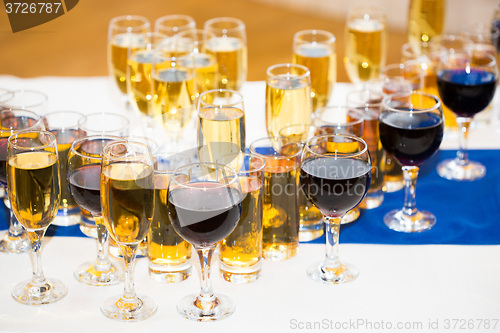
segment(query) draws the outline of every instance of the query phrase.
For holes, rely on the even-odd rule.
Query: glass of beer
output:
[[[218,88],[221,89],[239,90],[243,82],[245,82],[247,74],[247,41],[245,25],[242,21],[236,18],[226,17],[212,18],[204,23],[204,29],[216,34],[216,39],[211,39],[207,46],[207,53],[214,55],[217,60],[218,66]]]
[[[312,118],[314,126],[321,128],[328,134],[350,134],[358,137],[362,137],[364,128],[364,115],[362,111],[351,108],[345,105],[338,105],[336,106],[326,106],[315,111]],[[342,224],[350,223],[356,221],[360,215],[360,210],[357,205],[347,212],[343,217]]]
[[[119,296],[113,296],[105,300],[101,306],[101,312],[107,317],[115,320],[132,322],[148,318],[156,312],[157,306],[154,300],[146,296],[136,294],[133,281],[134,263],[137,249],[147,234],[150,228],[154,209],[154,169],[153,158],[148,147],[142,143],[130,141],[116,141],[108,144],[104,147],[102,157],[102,166],[100,183],[102,212],[103,220],[110,235],[120,247],[125,267],[125,282],[123,294]]]
[[[363,83],[364,88],[367,81],[378,78],[382,68],[385,64],[386,60],[387,46],[387,30],[386,17],[384,12],[381,8],[370,6],[359,6],[351,9],[348,14],[346,22],[345,35],[345,53],[344,62],[347,73],[350,80],[355,83]]]
[[[59,159],[61,194],[61,199],[57,216],[53,223],[55,225],[66,226],[78,224],[80,220],[80,209],[70,193],[67,180],[68,169],[68,155],[72,144],[75,140],[84,136],[84,133],[79,129],[78,122],[84,116],[82,113],[74,111],[58,111],[52,112],[45,115],[42,120],[46,130],[52,133],[56,136]]]
[[[310,70],[311,84],[311,92],[313,100],[313,110],[327,105],[335,82],[337,73],[336,64],[335,36],[330,32],[322,30],[305,30],[295,33],[293,41],[293,62],[305,66]]]
[[[56,216],[60,199],[59,172],[56,137],[53,133],[37,130],[21,131],[9,137],[8,143],[7,170],[7,181],[8,193],[12,209],[17,219],[28,233],[31,246],[30,257],[33,268],[32,280],[21,282],[15,286],[11,294],[16,301],[28,305],[42,305],[52,303],[61,300],[67,293],[67,288],[61,281],[53,279],[46,279],[43,273],[41,262],[41,253],[43,237],[47,229]]]
[[[191,258],[192,246],[178,235],[173,228],[168,216],[168,206],[167,199],[168,185],[173,172],[177,168],[192,162],[186,155],[171,153],[159,153],[153,156],[155,168],[154,177],[155,199],[155,204],[151,228],[148,233],[147,240],[149,275],[155,281],[172,283],[182,281],[188,278],[191,272]]]
[[[178,33],[176,43],[179,49],[187,49],[191,54],[191,58],[194,62],[194,66],[196,73],[196,97],[199,97],[202,92],[215,89],[218,87],[218,67],[217,60],[214,54],[208,52],[207,47],[210,43],[214,43],[216,36],[213,32],[203,29],[189,29]]]
[[[131,15],[119,16],[110,20],[108,28],[108,66],[110,74],[118,89],[124,101],[128,102],[127,89],[127,61],[129,50],[138,48],[143,42],[143,34],[150,31],[150,24],[147,18],[141,16]]]
[[[266,121],[267,131],[269,136],[279,136],[279,131],[286,126],[294,124],[305,124],[310,123],[313,110],[311,94],[311,78],[309,68],[296,64],[286,63],[271,66],[267,69],[266,92]]]
[[[232,167],[236,172],[240,182],[243,195],[242,208],[240,220],[234,231],[219,244],[219,264],[221,277],[225,280],[234,283],[247,283],[256,281],[261,275],[262,241],[262,211],[264,175],[265,160],[263,158],[253,154],[228,154],[219,158],[216,162]]]
[[[324,231],[323,217],[321,213],[306,197],[302,189],[299,189],[299,208],[300,220],[299,233],[299,241],[302,242],[310,241],[318,238],[323,235]],[[310,124],[297,124],[293,125],[287,126],[279,131],[280,136],[305,144],[308,140],[314,136],[328,133],[325,129],[320,127],[314,126]]]
[[[220,89],[206,91],[200,95],[198,106],[198,154],[201,162],[216,162],[219,157],[231,153],[240,153],[245,151],[246,144],[244,103],[242,94],[234,90]]]
[[[384,182],[386,163],[386,153],[381,144],[379,132],[379,121],[380,109],[383,97],[383,93],[371,90],[358,90],[347,93],[347,105],[363,112],[363,133],[361,137],[367,145],[371,159],[372,171],[371,183],[368,191],[363,200],[359,203],[359,207],[363,209],[370,209],[378,207],[383,203],[385,189]]]
[[[275,261],[285,260],[295,256],[298,248],[300,219],[299,210],[299,181],[300,155],[302,148],[300,143],[286,138],[278,137],[269,137],[254,141],[250,146],[250,152],[259,156],[265,160],[263,198],[263,257],[268,260]]]

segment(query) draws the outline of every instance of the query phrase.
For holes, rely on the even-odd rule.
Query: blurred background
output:
[[[153,23],[158,17],[173,14],[184,14],[192,16],[196,21],[198,27],[202,27],[204,22],[212,17],[229,16],[239,18],[246,23],[248,42],[248,81],[264,80],[267,67],[277,63],[290,62],[292,58],[292,43],[294,32],[305,29],[323,29],[331,32],[336,36],[337,68],[337,82],[349,82],[342,62],[345,18],[350,7],[368,1],[346,0],[214,0],[207,1],[195,0],[169,1],[143,0],[139,1],[127,0],[81,0],[75,8],[59,18],[39,26],[20,32],[12,33],[5,10],[0,10],[0,75],[13,75],[21,77],[52,76],[104,76],[108,74],[106,56],[107,26],[111,18],[122,15],[133,14],[145,16]],[[469,25],[479,22],[490,24],[497,0],[447,0],[445,27],[445,32],[457,32]],[[406,32],[409,0],[380,0],[368,2],[383,7],[386,11],[388,23],[388,49],[387,64],[400,61],[400,47],[407,41]]]

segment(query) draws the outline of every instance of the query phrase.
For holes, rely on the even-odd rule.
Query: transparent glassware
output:
[[[91,262],[86,262],[80,265],[75,269],[74,274],[75,279],[82,283],[95,286],[102,286],[118,284],[123,280],[123,275],[119,267],[115,265],[110,261],[109,254],[109,243],[108,234],[103,219],[102,214],[100,194],[100,179],[103,148],[109,143],[116,141],[124,141],[122,138],[114,136],[98,135],[88,136],[75,140],[71,146],[68,156],[68,166],[67,166],[69,190],[75,201],[80,207],[91,214],[95,223],[96,238],[97,244],[97,257],[95,261]]]
[[[142,143],[131,141],[116,141],[108,144],[103,148],[101,178],[101,193],[102,215],[108,232],[119,246],[125,265],[125,281],[123,294],[119,296],[113,296],[105,300],[101,306],[101,312],[107,317],[115,320],[132,322],[147,319],[156,313],[157,306],[154,300],[147,296],[136,294],[133,279],[136,253],[139,246],[146,236],[150,228],[154,209],[154,164],[152,155],[148,147]]]
[[[235,228],[241,215],[241,202],[243,197],[239,180],[234,169],[221,164],[209,163],[194,163],[176,169],[170,181],[168,198],[169,206],[169,216],[174,229],[180,236],[193,245],[198,255],[201,268],[201,289],[200,294],[188,295],[178,303],[177,310],[185,318],[196,321],[214,321],[229,317],[234,311],[235,305],[228,297],[220,294],[214,294],[210,277],[213,254],[218,243],[228,236]]]
[[[4,96],[4,98],[0,99],[0,107],[6,109],[20,109],[29,110],[38,114],[42,116],[48,111],[48,98],[46,94],[40,91],[27,89],[12,90],[9,95]]]
[[[498,78],[498,69],[495,58],[490,54],[486,53],[470,55],[465,53],[454,53],[443,56],[437,67],[437,78],[439,94],[443,103],[457,116],[457,122],[459,129],[459,147],[456,158],[443,161],[437,166],[438,175],[449,180],[464,181],[472,181],[482,178],[486,173],[486,168],[480,163],[468,159],[467,140],[471,123],[476,114],[486,109],[493,99],[496,89]]]
[[[195,20],[191,16],[174,14],[175,15],[167,15],[156,19],[154,26],[154,31],[165,35],[169,37],[173,37],[179,33],[185,30],[192,29],[196,29],[196,24]]]
[[[25,130],[36,129],[43,130],[44,126],[41,117],[36,113],[31,111],[18,109],[4,109],[0,111],[0,156],[4,161],[5,165],[2,172],[0,172],[0,182],[7,191],[7,177],[6,173],[7,163],[7,154],[8,138],[12,135]],[[6,194],[4,198],[5,205],[10,208],[9,229],[0,241],[0,252],[17,253],[28,252],[30,248],[30,242],[26,232],[15,216],[10,204],[9,198]]]
[[[55,217],[57,213],[60,197],[58,156],[55,136],[52,133],[38,130],[21,131],[11,136],[8,142],[8,177],[7,182],[9,197],[13,211],[19,221],[28,232],[31,247],[30,256],[33,268],[33,274],[31,280],[17,284],[12,291],[13,298],[20,303],[28,305],[40,305],[52,303],[61,300],[67,293],[67,287],[58,280],[45,278],[42,268],[41,259],[41,251],[44,234]]]
[[[383,101],[379,122],[380,137],[384,149],[398,160],[403,167],[405,183],[404,197],[405,199],[403,208],[399,210],[393,210],[384,215],[384,223],[392,230],[409,233],[420,232],[431,229],[436,222],[436,218],[431,212],[418,210],[416,206],[416,184],[420,166],[438,150],[443,138],[444,126],[444,119],[439,97],[425,93],[413,91],[414,92],[402,92],[387,96]]]
[[[322,213],[324,217],[326,240],[326,255],[323,261],[312,265],[307,270],[307,275],[315,281],[326,284],[337,284],[349,282],[355,280],[359,274],[359,270],[355,266],[340,261],[339,252],[339,233],[343,216],[361,202],[367,192],[370,185],[371,173],[371,162],[367,144],[360,138],[352,135],[340,134],[327,134],[314,137],[307,142],[302,153],[302,162],[300,174],[300,184],[307,197]]]

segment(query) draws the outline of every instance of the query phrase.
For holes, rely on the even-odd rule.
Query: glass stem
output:
[[[201,308],[203,314],[209,314],[217,305],[215,296],[212,289],[212,285],[210,277],[211,265],[212,257],[215,250],[215,246],[208,248],[195,248],[198,255],[201,267],[201,288],[200,295],[195,299],[195,304],[200,310]]]
[[[459,149],[457,153],[456,159],[459,165],[464,166],[469,163],[467,142],[468,136],[468,132],[472,119],[472,118],[457,117],[457,121],[459,134]]]
[[[8,195],[7,187],[4,187],[5,195],[6,200],[3,201],[7,206],[7,202],[4,202],[7,201],[8,201],[9,208],[10,216],[9,227],[8,231],[9,237],[16,238],[21,236],[23,232],[23,228],[15,216],[8,200]]]
[[[135,266],[135,260],[138,244],[134,244],[132,245],[120,245],[120,247],[124,261],[125,267],[125,279],[123,296],[121,301],[122,301],[126,304],[122,305],[129,310],[139,307],[141,302],[136,295],[133,277],[133,274]]]
[[[97,258],[95,266],[96,270],[101,272],[105,272],[110,270],[111,266],[109,259],[109,248],[108,233],[105,226],[101,216],[97,214],[94,218],[96,226],[97,234]]]
[[[43,273],[41,259],[41,250],[42,240],[45,233],[46,229],[42,229],[28,233],[31,245],[30,257],[32,264],[33,270],[33,274],[31,284],[36,287],[40,287],[46,284],[46,279]]]
[[[405,184],[405,197],[404,206],[402,210],[405,215],[411,216],[417,213],[416,202],[415,193],[416,195],[416,184],[418,176],[419,171],[419,167],[415,166],[405,166],[401,169],[403,169]]]
[[[341,266],[341,263],[339,257],[339,233],[342,217],[336,217],[324,216],[325,227],[326,245],[326,254],[323,266],[324,269],[335,269]]]

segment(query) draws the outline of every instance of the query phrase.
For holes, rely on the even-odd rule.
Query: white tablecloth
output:
[[[213,268],[213,280],[214,290],[228,295],[236,304],[236,311],[233,316],[217,323],[195,323],[182,318],[176,312],[176,304],[183,296],[200,290],[197,270],[188,280],[177,284],[163,284],[152,281],[148,276],[146,259],[137,260],[135,279],[137,292],[151,296],[158,304],[158,312],[147,320],[135,323],[122,323],[107,319],[100,313],[99,306],[107,297],[122,293],[122,285],[107,287],[90,287],[76,282],[72,274],[77,265],[95,258],[95,240],[86,238],[56,237],[46,239],[43,254],[43,265],[46,276],[61,279],[68,287],[69,293],[61,302],[41,307],[30,307],[19,304],[11,298],[10,293],[15,284],[31,277],[31,265],[28,255],[0,255],[0,331],[19,332],[143,332],[147,330],[166,332],[287,332],[306,331],[387,332],[500,332],[500,246],[458,246],[438,245],[414,246],[341,244],[341,258],[354,264],[360,269],[360,276],[354,283],[332,286],[317,284],[306,277],[305,270],[308,265],[323,258],[324,246],[316,244],[300,244],[298,256],[284,262],[263,262],[263,276],[255,284],[233,285],[219,278],[217,264]],[[49,110],[74,110],[86,113],[101,111],[124,113],[107,78],[54,78],[20,79],[0,76],[0,86],[12,89],[27,88],[41,90],[49,96]],[[247,142],[266,136],[264,112],[264,82],[247,82],[243,89],[247,124]],[[500,144],[499,136],[491,124],[471,133],[471,148],[498,148]],[[343,93],[351,86],[345,84],[336,84],[333,101],[343,102]],[[442,145],[446,148],[457,148],[452,134]],[[136,132],[142,131],[137,118],[129,113]]]

